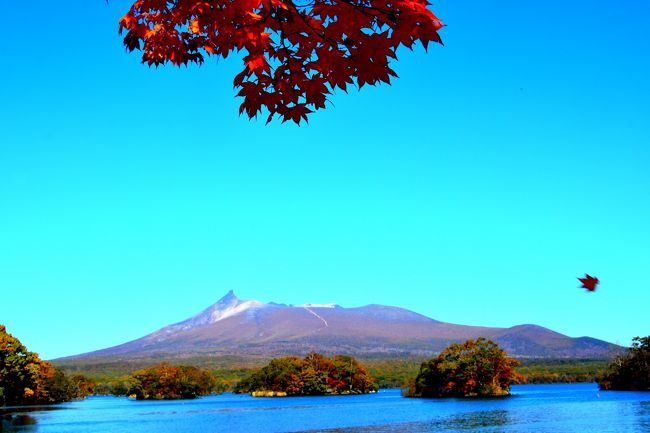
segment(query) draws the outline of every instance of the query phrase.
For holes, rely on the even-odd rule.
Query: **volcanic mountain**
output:
[[[494,340],[511,355],[523,357],[601,357],[618,346],[589,337],[572,338],[536,325],[522,325],[506,328],[467,326],[441,322],[402,308],[379,305],[370,305],[354,308],[344,308],[335,304],[289,305],[238,299],[231,290],[226,296],[200,313],[184,321],[170,325],[144,337],[113,347],[72,357],[66,359],[82,359],[112,357],[135,358],[164,356],[171,357],[184,357],[198,355],[300,355],[313,351],[324,353],[344,353],[359,356],[427,356],[435,354],[452,342],[460,342],[471,338],[484,337]]]

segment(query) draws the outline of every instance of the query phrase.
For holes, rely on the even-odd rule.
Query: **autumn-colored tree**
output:
[[[238,383],[235,388],[235,392],[245,392],[266,391],[286,393],[286,395],[316,395],[369,393],[377,389],[374,379],[360,363],[352,357],[338,355],[331,359],[317,353],[310,353],[303,359],[294,356],[272,359],[269,364]]]
[[[257,390],[283,391],[290,395],[295,395],[300,394],[304,384],[301,372],[304,364],[300,358],[296,357],[284,357],[286,358],[272,359],[268,365],[261,370],[259,376],[253,375],[252,386],[251,390],[259,389]]]
[[[600,388],[604,390],[625,390],[650,391],[650,336],[644,337],[634,337],[632,345],[625,353],[615,358],[608,368],[607,372],[599,381]]]
[[[134,395],[137,400],[159,399],[191,399],[210,394],[215,387],[216,381],[210,373],[191,366],[177,366],[166,363],[161,364],[137,371],[130,377],[128,395]]]
[[[350,356],[340,355],[336,355],[332,360],[334,369],[329,379],[330,386],[334,386],[338,393],[345,393],[354,390],[360,393],[367,393],[377,389],[377,385],[374,378],[367,370],[367,369],[354,358]]]
[[[381,82],[390,83],[390,77],[396,75],[389,65],[389,59],[396,59],[396,52],[400,44],[410,48],[418,41],[426,48],[430,42],[442,43],[438,31],[444,24],[428,9],[426,0],[136,0],[120,21],[120,33],[125,32],[124,43],[128,50],[142,49],[142,63],[156,66],[168,62],[177,65],[203,62],[205,54],[226,57],[233,51],[244,51],[244,68],[234,79],[234,85],[244,99],[239,110],[252,118],[266,108],[269,122],[276,113],[283,121],[292,120],[297,123],[306,119],[309,113],[324,107],[328,96],[337,87],[347,92],[348,85],[374,85]]]
[[[36,353],[28,351],[19,340],[7,332],[5,326],[0,325],[0,403],[8,405],[14,405],[35,404],[47,398],[47,393],[45,389],[45,382],[50,373],[50,367],[40,359]]]
[[[469,340],[461,344],[452,344],[442,351],[437,357],[422,363],[419,373],[404,395],[419,397],[455,397],[478,396],[493,396],[508,395],[510,386],[516,379],[516,374],[514,368],[518,363],[515,359],[509,358],[506,353],[493,341],[482,338],[475,340]]]
[[[301,358],[293,356],[278,358],[272,359],[267,365],[238,382],[233,390],[237,393],[246,393],[256,391],[261,391],[284,392],[288,395],[300,395],[304,386],[302,371],[305,364]]]
[[[303,385],[301,389],[301,394],[306,395],[323,395],[328,394],[330,387],[329,378],[333,376],[335,366],[329,358],[317,353],[311,353],[306,356],[302,362],[302,367],[300,375]]]
[[[48,362],[41,360],[37,353],[31,352],[15,337],[7,332],[5,326],[0,325],[0,405],[23,405],[56,403],[84,397],[90,393],[92,385],[82,376],[76,376],[72,379],[68,378],[63,371],[55,368]]]

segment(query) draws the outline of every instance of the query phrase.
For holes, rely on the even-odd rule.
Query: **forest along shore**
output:
[[[541,383],[584,383],[593,382],[604,373],[610,361],[606,359],[563,359],[529,358],[519,360],[521,364],[515,368],[523,379],[522,383],[536,384]],[[87,360],[61,361],[53,363],[70,374],[81,374],[98,384],[97,390],[105,394],[110,393],[110,388],[124,382],[133,372],[160,362],[160,358],[151,359],[133,359],[103,358]],[[182,359],[183,365],[190,365],[211,371],[224,391],[232,390],[236,384],[256,370],[267,364],[270,359],[228,356],[214,357],[191,357]],[[376,380],[379,387],[383,389],[392,388],[401,388],[408,379],[418,374],[421,363],[429,359],[424,357],[402,358],[367,358],[359,357],[361,361]],[[171,358],[170,362],[181,361]]]

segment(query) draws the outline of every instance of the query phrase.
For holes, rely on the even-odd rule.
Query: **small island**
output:
[[[361,394],[375,392],[378,388],[374,379],[363,366],[354,357],[339,355],[329,358],[317,353],[310,353],[304,358],[292,356],[272,359],[269,364],[244,379],[237,384],[234,391],[238,393],[249,393],[253,396],[296,396]]]
[[[631,347],[627,349],[625,353],[615,358],[608,368],[606,373],[598,381],[601,390],[619,390],[642,391],[650,391],[650,336],[644,337],[634,337]]]
[[[410,397],[492,397],[510,395],[510,386],[516,379],[515,367],[519,361],[509,357],[497,344],[483,337],[476,340],[468,340],[461,344],[453,344],[444,349],[437,357],[422,363],[417,377],[409,381],[403,391],[403,395]]]
[[[136,371],[129,379],[128,395],[137,400],[167,400],[190,399],[211,394],[215,390],[216,381],[213,375],[208,372],[192,366],[178,366],[163,362],[161,364]]]

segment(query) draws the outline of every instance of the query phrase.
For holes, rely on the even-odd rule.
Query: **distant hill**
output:
[[[227,295],[200,313],[184,321],[170,325],[144,337],[113,347],[65,358],[60,360],[83,360],[118,357],[124,359],[162,357],[175,358],[210,355],[273,356],[289,354],[300,355],[315,351],[327,354],[342,353],[358,356],[427,356],[435,354],[451,343],[481,336],[494,340],[512,356],[525,357],[543,357],[600,358],[619,347],[590,337],[572,338],[536,325],[522,325],[506,328],[467,326],[441,322],[402,308],[374,304],[355,308],[345,308],[335,304],[321,304],[289,305],[238,299],[231,290]]]

